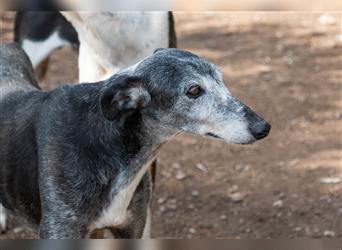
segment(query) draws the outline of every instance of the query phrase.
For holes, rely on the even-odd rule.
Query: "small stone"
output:
[[[166,171],[162,171],[161,173],[164,177],[169,178],[171,177],[171,173]]]
[[[320,183],[327,184],[337,184],[341,182],[341,178],[337,177],[331,177],[329,178],[322,178],[320,179]]]
[[[223,220],[227,219],[227,216],[226,215],[222,215],[221,214],[220,219]]]
[[[285,198],[286,196],[286,194],[282,192],[281,191],[278,195],[279,198]]]
[[[283,206],[283,201],[282,200],[278,200],[274,202],[272,206],[278,208],[284,207]]]
[[[165,202],[165,198],[160,198],[156,201],[160,204],[163,204]]]
[[[342,209],[341,207],[338,211],[341,215],[342,213]]]
[[[337,42],[342,42],[342,34],[338,34],[340,35],[336,35],[336,38]]]
[[[264,58],[264,62],[267,64],[271,63],[272,60],[271,57],[267,56]]]
[[[238,164],[234,166],[235,170],[241,170],[243,166],[244,165]]]
[[[342,119],[342,113],[340,112],[335,112],[334,115],[335,119],[339,119],[338,120]]]
[[[324,14],[319,17],[319,21],[321,24],[325,24],[332,25],[336,23],[336,18],[333,16],[329,14]]]
[[[177,200],[175,199],[171,199],[170,198],[169,203],[173,204],[177,203]]]
[[[17,227],[13,229],[13,233],[15,234],[19,234],[23,232],[24,230],[24,228],[22,227]]]
[[[270,67],[265,65],[262,65],[260,68],[260,72],[263,73],[270,73],[272,71]]]
[[[292,65],[294,62],[293,58],[291,57],[285,57],[286,62],[290,65]]]
[[[244,166],[243,170],[245,171],[249,171],[252,167],[252,166],[248,164]]]
[[[243,165],[244,164],[239,164],[234,166],[235,170],[242,171],[248,171],[253,167],[249,164]]]
[[[176,162],[172,164],[172,167],[176,169],[179,169],[181,167],[179,163]]]
[[[195,207],[195,205],[193,204],[189,204],[188,207],[190,209],[194,209]]]
[[[299,227],[295,227],[294,230],[295,232],[299,232],[303,229],[302,228],[298,226]]]
[[[229,190],[229,193],[233,193],[237,191],[238,190],[238,186],[234,184]]]
[[[324,234],[325,237],[335,237],[335,232],[330,230],[325,230],[323,234]]]
[[[196,233],[196,229],[192,228],[190,228],[189,231],[190,234],[195,234]]]
[[[243,201],[243,200],[245,196],[245,195],[239,192],[235,192],[237,193],[230,194],[229,197],[233,202],[237,203]]]
[[[327,194],[322,196],[319,198],[319,200],[330,204],[331,202],[332,204],[332,198]]]
[[[178,171],[176,175],[176,179],[178,180],[182,180],[186,178],[186,176],[184,172],[180,171]]]
[[[197,195],[198,197],[199,193],[197,190],[195,190],[191,192],[191,195],[196,197]]]
[[[165,206],[160,206],[159,210],[161,214],[162,213],[165,211]]]
[[[177,205],[175,204],[170,204],[169,203],[168,208],[172,210],[176,210],[177,209]]]
[[[197,168],[202,171],[205,172],[209,171],[208,170],[206,166],[201,163],[197,163],[196,165],[196,169]]]
[[[276,47],[277,52],[278,51],[282,51],[284,47],[283,46],[282,44],[277,44]]]

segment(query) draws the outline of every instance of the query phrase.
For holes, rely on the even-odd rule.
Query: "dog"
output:
[[[26,52],[30,58],[33,65],[37,70],[39,78],[43,78],[47,70],[49,56],[55,49],[70,45],[79,52],[79,82],[94,82],[105,79],[114,74],[122,68],[134,64],[152,53],[156,48],[163,47],[175,48],[177,45],[173,14],[170,12],[105,12],[97,13],[75,12],[62,12],[62,14],[56,9],[50,7],[48,11],[32,12],[18,12],[15,19],[15,36],[14,41],[18,42]]]
[[[161,47],[176,48],[177,42],[174,20],[172,12],[103,12],[94,14],[81,12],[65,12],[59,13],[56,8],[50,7],[48,12],[26,12],[18,13],[16,17],[15,28],[15,41],[18,41],[29,56],[41,80],[44,76],[48,66],[48,57],[53,50],[67,44],[71,45],[78,50],[79,46],[79,79],[83,82],[93,82],[103,80],[114,74],[121,69],[133,64],[153,53],[156,48]],[[152,181],[151,186],[154,182],[156,173],[156,160],[151,164],[150,173]],[[150,210],[148,218],[144,237],[149,238],[150,218]]]
[[[44,78],[49,65],[49,58],[52,52],[57,49],[68,45],[73,47],[77,52],[79,47],[79,42],[77,32],[69,22],[57,11],[48,11],[30,12],[20,11],[16,13],[14,33],[14,41],[20,44],[21,46],[29,56],[32,63],[37,72],[39,78]]]
[[[0,150],[0,201],[6,209],[23,216],[32,224],[39,225],[40,237],[52,239],[70,238],[74,239],[87,237],[93,230],[105,228],[124,229],[120,233],[127,238],[141,237],[143,225],[137,226],[127,221],[129,206],[139,204],[148,204],[150,196],[149,176],[146,172],[149,165],[155,158],[162,145],[176,135],[185,132],[222,140],[228,143],[249,144],[268,136],[271,125],[232,95],[224,85],[222,73],[217,66],[192,53],[176,49],[159,49],[135,65],[122,70],[106,80],[90,84],[66,85],[49,92],[44,92],[38,89],[32,77],[33,71],[26,55],[16,44],[0,46],[1,91],[0,108],[0,142],[2,146]],[[142,225],[146,220],[146,210],[139,214]],[[142,190],[137,198],[137,188]]]

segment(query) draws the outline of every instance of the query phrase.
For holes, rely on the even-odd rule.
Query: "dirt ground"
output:
[[[341,14],[277,13],[175,13],[179,48],[190,50],[218,64],[225,72],[225,80],[231,91],[265,118],[272,124],[272,131],[268,138],[252,146],[241,146],[227,145],[222,142],[186,135],[179,136],[168,143],[158,157],[159,161],[156,191],[154,196],[152,233],[155,238],[265,238],[342,237],[342,53]],[[67,47],[54,53],[47,78],[41,85],[46,89],[52,89],[61,83],[77,81],[77,61],[75,52]],[[0,238],[20,238],[35,237],[34,233],[12,218],[10,230]],[[0,22],[1,42],[12,40],[13,13],[2,13]],[[333,179],[336,183],[323,183]]]

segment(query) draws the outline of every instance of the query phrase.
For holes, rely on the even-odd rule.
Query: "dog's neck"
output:
[[[161,147],[161,146],[178,132],[161,126],[159,122],[147,115],[139,112],[123,119],[110,122],[101,117],[102,122],[99,126],[99,117],[91,123],[97,127],[97,134],[94,134],[92,139],[101,142],[106,152],[99,152],[101,158],[106,158],[106,166],[114,166],[113,171],[105,171],[110,173],[114,176],[106,176],[114,181],[119,179],[126,183],[130,182],[134,177],[144,166],[155,158]],[[106,157],[110,154],[115,154],[114,158]]]
[[[124,122],[123,126],[121,131],[127,131],[130,135],[124,134],[121,135],[120,141],[130,144],[135,143],[137,147],[126,145],[126,149],[124,154],[126,154],[125,161],[110,180],[113,180],[109,183],[109,197],[121,197],[122,195],[126,197],[127,201],[123,206],[123,209],[126,210],[133,195],[134,191],[158,153],[162,145],[173,136],[175,135],[175,132],[162,127],[155,121],[146,116],[140,116],[136,118],[128,118],[134,120]]]
[[[159,121],[157,121],[147,115],[141,115],[141,118],[139,119],[139,123],[136,128],[136,130],[129,128],[124,125],[123,130],[130,130],[132,134],[135,133],[135,135],[131,138],[135,138],[138,140],[134,143],[140,143],[140,149],[132,159],[137,158],[140,160],[147,159],[155,158],[161,147],[165,143],[171,138],[177,134],[177,131],[161,126]]]

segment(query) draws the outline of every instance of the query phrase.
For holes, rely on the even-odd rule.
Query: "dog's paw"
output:
[[[0,206],[0,234],[4,233],[6,231],[7,227],[7,214],[5,209],[2,205],[1,203]]]

